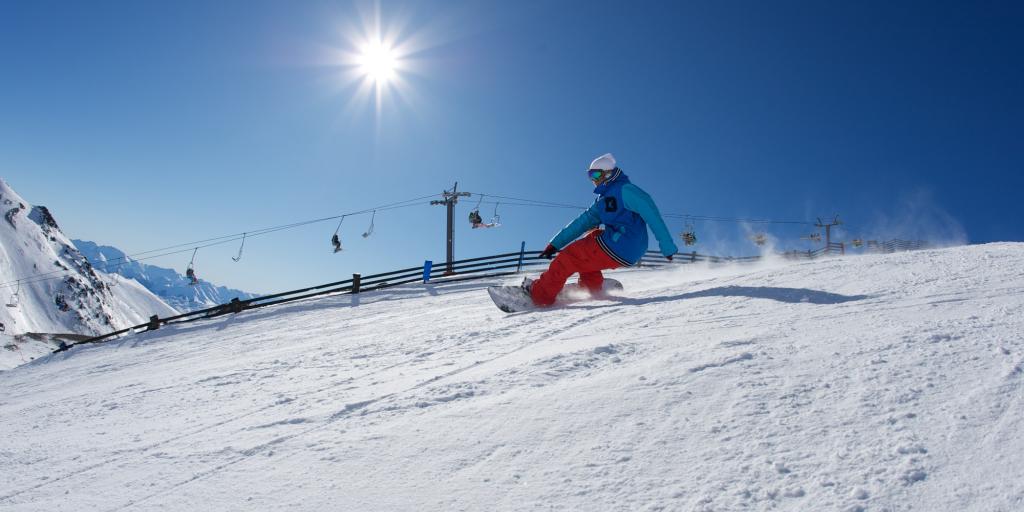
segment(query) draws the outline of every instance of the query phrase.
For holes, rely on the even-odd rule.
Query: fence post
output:
[[[360,293],[361,277],[361,273],[354,273],[352,279],[352,286],[351,293],[356,294]]]
[[[521,241],[521,248],[519,256],[517,269],[516,273],[520,273],[521,271],[524,260],[525,250],[525,241]]]
[[[429,282],[432,269],[432,260],[425,260],[423,270],[423,283],[426,284]]]
[[[697,253],[698,252],[694,251],[691,254],[691,263],[695,262],[696,261]]]

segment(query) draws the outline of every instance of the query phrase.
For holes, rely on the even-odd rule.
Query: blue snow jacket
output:
[[[560,250],[591,229],[604,225],[604,231],[597,239],[600,246],[610,257],[624,266],[629,266],[638,262],[648,248],[648,236],[647,229],[649,225],[659,243],[662,255],[674,255],[678,250],[652,198],[640,188],[630,183],[629,179],[620,169],[616,169],[612,177],[595,188],[593,192],[599,195],[594,204],[559,232],[550,242],[556,249]]]

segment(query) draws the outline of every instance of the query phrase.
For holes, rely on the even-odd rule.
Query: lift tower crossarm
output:
[[[825,228],[826,241],[825,245],[826,249],[831,247],[831,239],[830,235],[831,227],[840,225],[842,224],[837,215],[833,217],[835,218],[830,222],[825,224],[819,217],[815,226],[821,228]]]

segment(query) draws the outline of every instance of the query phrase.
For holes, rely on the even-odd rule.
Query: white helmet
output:
[[[611,153],[607,153],[594,159],[588,169],[598,169],[606,171],[610,171],[616,168],[616,161],[614,157]]]

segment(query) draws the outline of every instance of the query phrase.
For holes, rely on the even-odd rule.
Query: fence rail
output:
[[[866,242],[866,248],[869,252],[888,253],[926,249],[931,246],[928,242],[919,240],[913,241],[895,239],[890,241],[880,242],[870,240]]]
[[[526,251],[524,242],[520,251],[453,261],[450,274],[444,264],[434,267],[431,261],[425,261],[424,265],[363,276],[357,273],[348,279],[244,300],[235,298],[225,304],[164,318],[154,315],[145,323],[67,344],[63,342],[55,353],[66,351],[74,346],[106,341],[126,334],[156,330],[165,325],[197,321],[264,307],[333,294],[354,294],[414,283],[450,283],[514,275],[528,269],[547,265],[549,261],[539,257],[540,251]],[[747,263],[762,260],[761,255],[735,257],[700,254],[695,251],[675,254],[671,262],[657,251],[648,251],[636,265],[642,267],[657,267],[698,263]],[[921,241],[892,240],[885,242],[867,241],[866,251],[887,253],[928,248],[928,243]],[[823,256],[846,253],[843,243],[832,243],[815,251],[794,251],[781,254],[787,259],[814,259]]]

